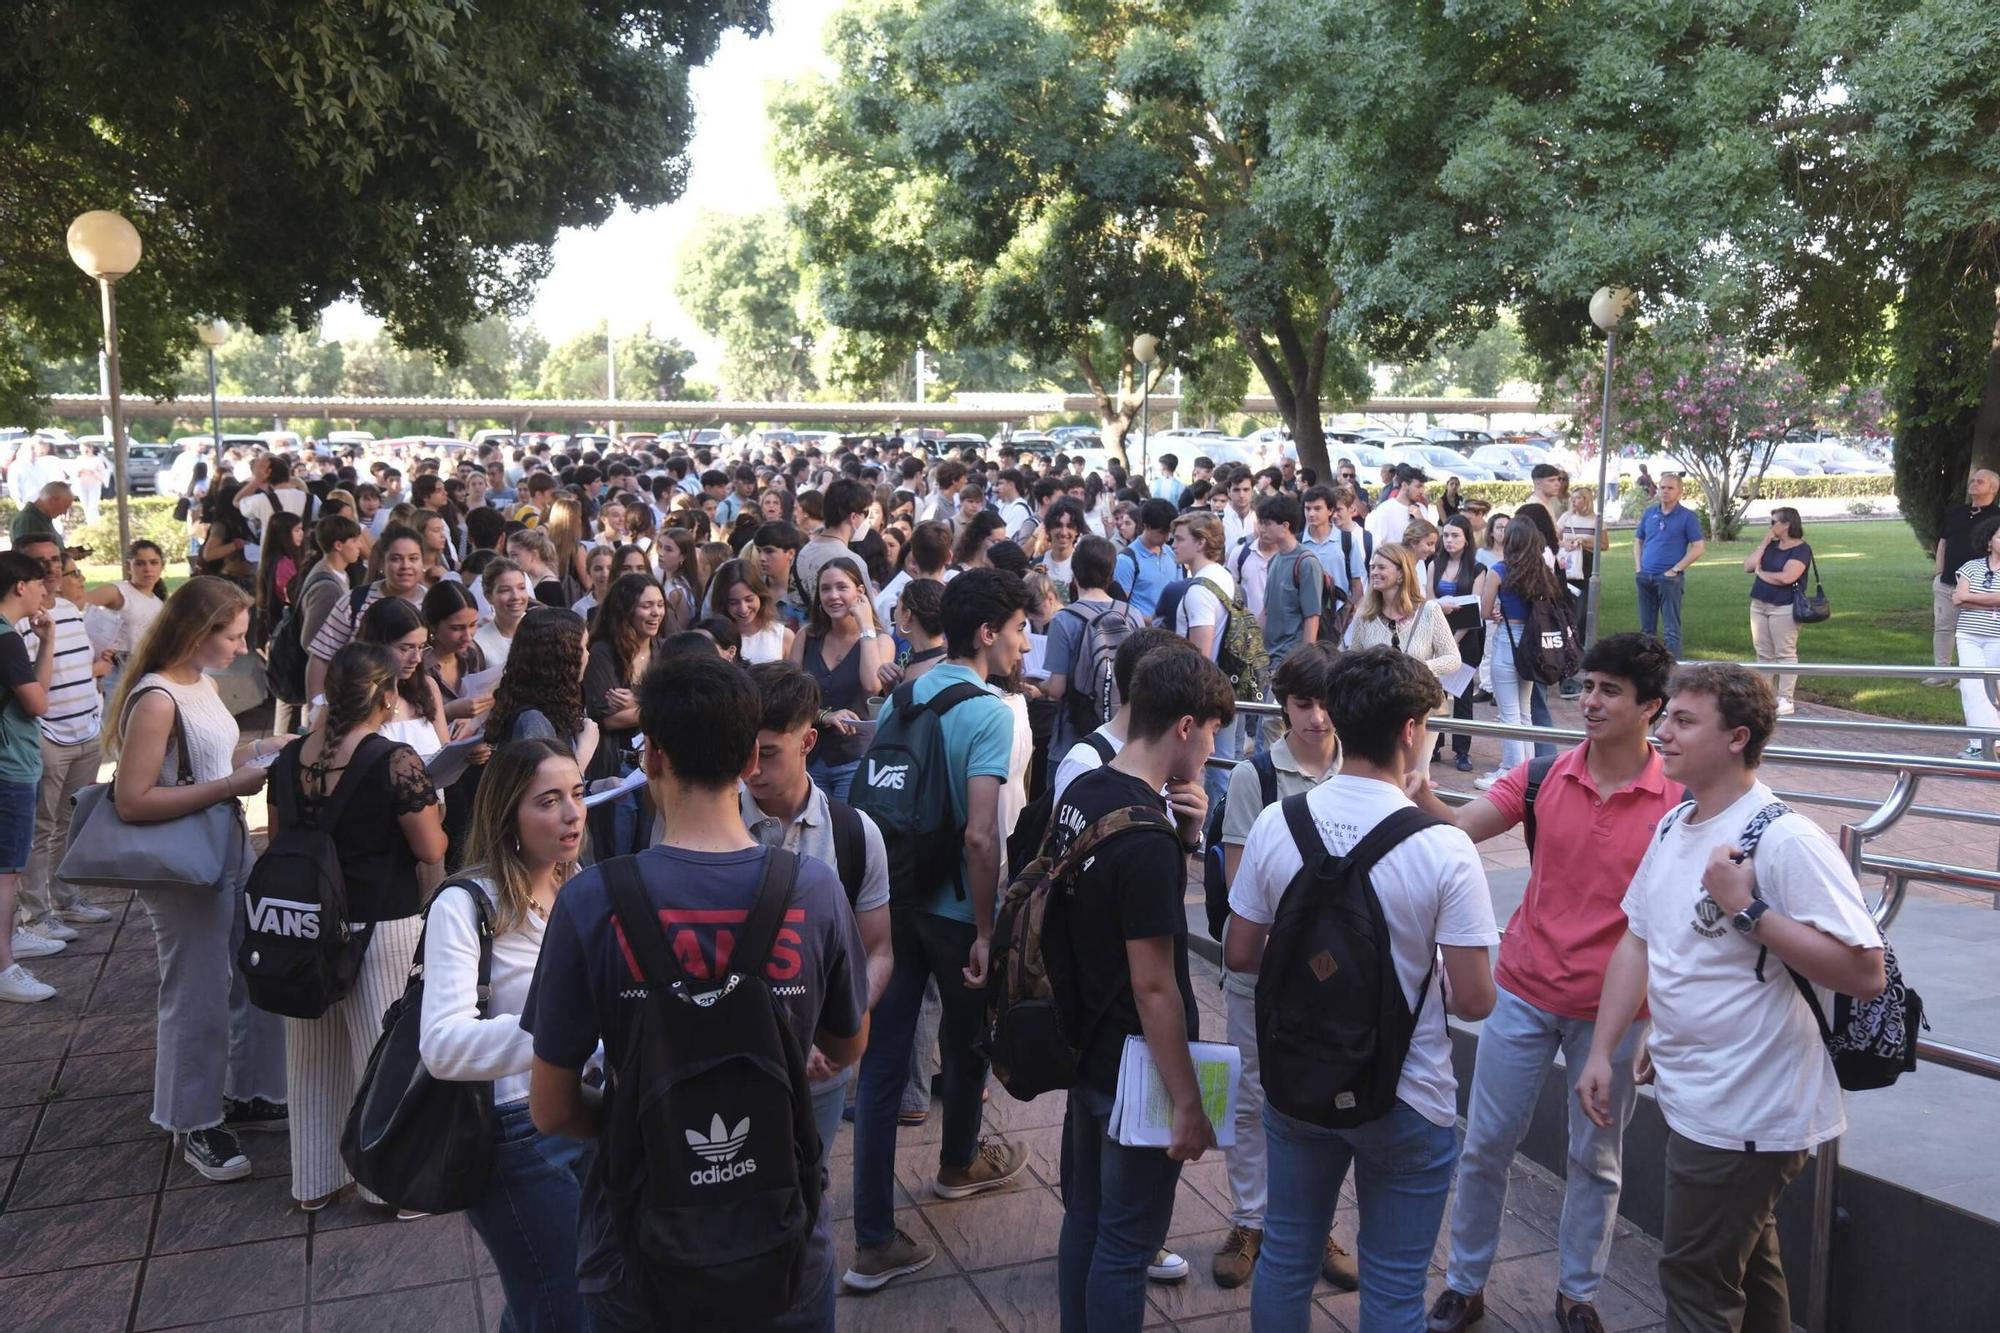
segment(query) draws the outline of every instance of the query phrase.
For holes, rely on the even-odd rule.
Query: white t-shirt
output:
[[[1227,506],[1222,513],[1225,543],[1225,551],[1234,550],[1243,540],[1256,538],[1259,520],[1254,508],[1246,514],[1238,514],[1233,506]]]
[[[1227,611],[1221,599],[1204,581],[1212,582],[1233,600],[1235,593],[1235,579],[1226,566],[1212,562],[1203,568],[1189,587],[1177,611],[1174,628],[1178,634],[1188,638],[1192,629],[1203,627],[1217,628],[1217,632],[1211,639],[1209,653],[1212,661],[1218,657],[1221,644],[1221,628],[1226,626]]]
[[[1699,885],[1713,847],[1735,841],[1756,812],[1776,798],[1760,781],[1730,807],[1696,824],[1686,810],[1648,848],[1622,904],[1631,931],[1647,943],[1652,1058],[1658,1071],[1657,1100],[1671,1129],[1700,1144],[1729,1150],[1796,1151],[1835,1137],[1846,1128],[1840,1088],[1815,1020],[1780,959],[1768,957],[1761,983],[1755,975],[1761,944],[1739,933]],[[1851,945],[1876,948],[1883,942],[1846,860],[1827,836],[1807,817],[1791,812],[1768,825],[1754,855],[1758,889],[1775,911]],[[1820,989],[1823,1010],[1832,1013],[1830,993]]]
[[[1374,535],[1377,545],[1392,542],[1401,542],[1407,528],[1413,517],[1411,510],[1400,498],[1390,498],[1371,512],[1366,520],[1365,529]]]
[[[1089,743],[1080,740],[1073,745],[1058,766],[1052,785],[1053,799],[1059,803],[1067,786],[1078,776],[1103,765],[1106,761]],[[1099,728],[1092,734],[1100,737],[1110,745],[1113,758],[1122,750],[1124,740],[1112,734],[1108,726]]]
[[[998,512],[1009,538],[1018,541],[1022,539],[1035,517],[1035,510],[1024,498],[1001,503]]]
[[[1492,946],[1500,939],[1480,858],[1467,834],[1449,825],[1422,830],[1386,853],[1369,876],[1390,930],[1392,955],[1406,1002],[1415,1005],[1427,971],[1438,967],[1425,993],[1398,1086],[1398,1097],[1436,1126],[1451,1126],[1456,1117],[1456,1086],[1442,992],[1442,966],[1437,961],[1436,946]],[[1261,812],[1244,846],[1243,859],[1230,892],[1230,910],[1247,921],[1269,926],[1287,887],[1303,863],[1279,804]],[[1337,775],[1316,786],[1307,800],[1322,838],[1333,853],[1344,855],[1383,819],[1412,803],[1398,788],[1371,778]]]

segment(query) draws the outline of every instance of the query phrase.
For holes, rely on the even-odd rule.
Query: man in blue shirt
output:
[[[935,1250],[895,1226],[896,1137],[901,1099],[909,1074],[916,1027],[928,984],[935,982],[939,997],[943,1122],[934,1192],[943,1199],[962,1198],[1003,1186],[1018,1175],[1027,1161],[1025,1147],[981,1140],[982,1096],[989,1066],[976,1048],[984,1017],[987,958],[1003,861],[999,793],[1010,772],[1014,713],[987,685],[990,678],[1011,676],[1027,650],[1027,588],[1019,576],[989,567],[964,571],[946,585],[941,604],[948,658],[913,683],[910,703],[924,704],[948,688],[969,684],[982,692],[940,714],[947,772],[911,775],[914,782],[944,782],[964,832],[959,871],[949,882],[909,892],[892,882],[891,929],[894,968],[875,1009],[873,1035],[860,1067],[854,1122],[854,1260],[842,1281],[855,1290],[873,1290],[931,1263]],[[883,722],[895,713],[893,696],[877,719]]]
[[[1685,570],[1701,558],[1705,548],[1701,524],[1694,512],[1680,503],[1684,487],[1678,473],[1664,473],[1658,481],[1657,503],[1646,510],[1637,525],[1634,538],[1637,592],[1642,632],[1651,635],[1660,633],[1660,622],[1664,618],[1664,640],[1676,660],[1682,655],[1681,628]]]
[[[1154,614],[1160,595],[1169,584],[1181,577],[1179,565],[1170,548],[1170,533],[1178,512],[1172,503],[1155,497],[1146,501],[1139,510],[1140,532],[1132,544],[1119,553],[1114,569],[1114,577],[1123,582],[1134,609],[1149,619]]]
[[[1153,495],[1175,506],[1177,511],[1185,488],[1176,476],[1179,460],[1175,454],[1163,454],[1158,461],[1159,474],[1151,488]]]

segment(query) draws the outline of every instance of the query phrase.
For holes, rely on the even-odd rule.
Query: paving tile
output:
[[[149,1120],[154,1095],[148,1090],[103,1097],[61,1098],[49,1103],[36,1134],[35,1150],[45,1151],[142,1140],[165,1135],[163,1131]]]
[[[88,984],[59,990],[57,995],[47,1000],[31,1004],[0,1003],[0,1033],[6,1033],[16,1028],[38,1027],[72,1022],[84,1012],[89,991]],[[34,960],[37,965],[29,969],[40,979],[44,979],[40,964],[48,960]]]
[[[1498,1261],[1489,1273],[1485,1293],[1488,1310],[1523,1328],[1551,1318],[1556,1303],[1557,1266],[1545,1256]],[[1659,1312],[1638,1300],[1617,1283],[1608,1283],[1599,1289],[1597,1307],[1608,1333],[1624,1333],[1659,1321]]]
[[[1060,1322],[1059,1298],[1056,1261],[1052,1258],[1033,1263],[989,1270],[971,1275],[974,1286],[996,1317],[1001,1327],[1011,1333],[1034,1333],[1057,1328]]]
[[[1223,1289],[1216,1286],[1212,1276],[1211,1258],[1229,1234],[1226,1227],[1199,1233],[1171,1232],[1168,1246],[1188,1260],[1191,1270],[1189,1277],[1178,1283],[1155,1283],[1148,1286],[1149,1300],[1162,1316],[1177,1323],[1240,1310],[1247,1313],[1250,1287]],[[1350,1251],[1354,1250],[1354,1213],[1345,1209],[1335,1217],[1335,1234]],[[1320,1278],[1315,1284],[1314,1298],[1337,1295],[1339,1290]]]
[[[289,1194],[289,1182],[283,1179],[250,1180],[226,1183],[215,1189],[169,1190],[161,1197],[152,1253],[167,1254],[214,1248],[305,1235],[308,1218],[294,1206]]]
[[[991,1333],[1000,1327],[967,1278],[955,1277],[943,1280],[912,1284],[904,1278],[879,1291],[865,1294],[843,1292],[836,1301],[836,1326],[844,1333],[910,1333],[917,1329],[927,1333]]]
[[[61,1064],[59,1058],[46,1059],[0,1064],[0,1107],[32,1106],[40,1104],[49,1093]]]
[[[0,1280],[0,1306],[8,1333],[77,1333],[81,1330],[124,1329],[139,1271],[137,1261],[92,1267],[73,1267],[35,1275]]]
[[[1253,1333],[1247,1305],[1245,1309],[1210,1317],[1179,1321],[1173,1326],[1179,1329],[1207,1333]],[[1315,1304],[1310,1313],[1309,1327],[1316,1333],[1346,1333],[1346,1328],[1324,1309]],[[1479,1333],[1494,1333],[1482,1324]],[[1164,1326],[1149,1323],[1148,1327]]]
[[[22,1159],[7,1206],[11,1209],[40,1207],[141,1194],[151,1194],[159,1188],[161,1167],[168,1144],[165,1134],[151,1140],[81,1149],[34,1153]]]
[[[41,1112],[40,1105],[29,1105],[0,1110],[0,1157],[10,1158],[26,1151],[37,1120]]]
[[[927,1282],[959,1274],[961,1268],[917,1207],[898,1209],[893,1216],[894,1226],[920,1243],[931,1246],[937,1254],[931,1264],[916,1273],[895,1280],[894,1285]],[[837,1221],[832,1227],[836,1281],[851,1267],[855,1251],[855,1238],[851,1224]],[[845,1288],[838,1288],[844,1296]]]
[[[1055,1255],[1063,1214],[1061,1202],[1053,1192],[1040,1187],[1028,1187],[955,1201],[932,1201],[919,1208],[960,1267],[973,1270],[1020,1264]]]
[[[0,1276],[13,1276],[142,1258],[145,1254],[154,1201],[150,1194],[40,1209],[15,1209],[0,1215]]]
[[[146,1331],[179,1323],[200,1322],[302,1305],[306,1297],[306,1241],[296,1238],[179,1255],[156,1256],[148,1262],[135,1327]]]
[[[314,1237],[311,1293],[315,1302],[433,1284],[445,1279],[471,1278],[463,1218],[452,1214],[382,1227],[352,1228]],[[469,1282],[464,1288],[468,1315],[472,1308]]]
[[[851,1154],[837,1154],[829,1159],[827,1169],[827,1186],[822,1206],[828,1209],[828,1217],[836,1223],[845,1223],[853,1217],[854,1205],[853,1158]],[[899,1209],[912,1206],[916,1203],[899,1179],[894,1183],[892,1208]],[[928,1177],[923,1192],[923,1197],[930,1198]]]
[[[1028,1149],[1028,1167],[1045,1185],[1059,1190],[1061,1156],[1064,1130],[1061,1125],[1036,1128],[1017,1128],[1005,1132],[1004,1137],[1011,1143],[1020,1144]]]
[[[76,1055],[92,1054],[152,1048],[156,1041],[158,1018],[155,1009],[129,1013],[107,1014],[93,1012],[79,1024],[69,1052]]]
[[[115,967],[119,960],[136,957],[132,954],[112,954],[113,966],[97,982],[90,1001],[90,1013],[105,1014],[138,1012],[155,1013],[159,1004],[157,975],[149,960],[144,967]]]
[[[64,1096],[76,1098],[151,1091],[154,1083],[155,1059],[151,1049],[142,1049],[90,1055],[72,1055],[64,1064],[57,1084]]]
[[[60,1059],[68,1051],[77,1026],[73,1019],[55,1019],[8,1028],[0,1041],[0,1057],[9,1063]],[[37,1012],[35,1006],[11,1006],[7,1007]]]
[[[265,1333],[303,1333],[306,1313],[304,1306],[289,1309],[174,1326],[161,1333]]]
[[[469,1279],[336,1301],[315,1301],[311,1310],[313,1333],[481,1333],[474,1283]]]
[[[1029,1129],[1062,1125],[1065,1116],[1066,1098],[1062,1093],[1048,1093],[1029,1102],[1019,1102],[996,1085],[986,1107],[985,1122],[988,1127],[1004,1132],[1013,1129]]]

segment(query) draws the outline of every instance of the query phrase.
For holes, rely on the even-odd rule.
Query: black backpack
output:
[[[1205,830],[1204,891],[1208,926],[1211,937],[1220,942],[1229,913],[1228,890],[1222,834],[1227,803],[1227,791],[1212,807]],[[1263,809],[1278,802],[1277,780],[1274,762],[1268,750],[1257,754],[1250,759],[1259,779]]]
[[[1054,773],[1052,771],[1047,788],[1033,801],[1023,808],[1006,840],[1007,872],[1010,876],[1020,874],[1040,853],[1044,844],[1055,801]],[[1080,740],[1097,753],[1102,763],[1109,763],[1116,753],[1109,739],[1093,731]]]
[[[901,686],[893,695],[893,710],[882,720],[854,778],[848,804],[874,820],[884,840],[892,898],[902,901],[921,896],[950,880],[961,899],[966,895],[960,868],[964,827],[954,812],[949,785],[949,768],[941,718],[960,703],[987,694],[985,688],[967,681],[948,685],[922,704],[912,703],[915,682]]]
[[[1583,651],[1576,599],[1566,592],[1554,598],[1534,598],[1527,603],[1527,617],[1517,640],[1511,622],[1504,622],[1515,656],[1516,670],[1520,679],[1551,686],[1572,678],[1581,670]]]
[[[1390,931],[1369,874],[1381,857],[1410,836],[1443,822],[1414,806],[1400,809],[1381,821],[1344,857],[1330,854],[1319,834],[1303,794],[1284,799],[1281,808],[1304,865],[1285,890],[1275,914],[1256,987],[1256,1023],[1263,1084],[1269,1104],[1285,1114],[1324,1128],[1344,1129],[1374,1121],[1391,1111],[1417,1018],[1428,995],[1435,962],[1425,975],[1414,1010],[1405,999],[1395,966]]]
[[[727,973],[707,980],[693,979],[670,948],[632,856],[601,863],[617,926],[646,985],[643,999],[626,996],[628,1023],[612,1059],[598,1140],[611,1225],[624,1257],[628,1292],[659,1321],[671,1310],[676,1324],[757,1327],[794,1308],[805,1295],[806,1259],[821,1204],[820,1151],[801,1046],[764,975],[796,881],[799,858],[782,849],[769,849],[755,900],[728,959]]]
[[[866,873],[866,850],[865,835],[860,815],[849,805],[828,795],[827,803],[835,856],[835,868],[851,907],[857,903]]]
[[[252,867],[244,889],[246,928],[236,955],[250,1002],[264,1011],[301,1019],[319,1018],[351,988],[372,937],[373,925],[349,926],[346,884],[334,832],[353,797],[375,781],[397,744],[373,734],[358,744],[338,782],[308,824],[296,799],[302,740],[286,746],[273,763],[267,790],[273,818],[267,846]]]

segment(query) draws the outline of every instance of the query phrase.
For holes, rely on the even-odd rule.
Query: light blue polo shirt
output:
[[[1120,552],[1114,565],[1114,576],[1123,581],[1127,570],[1132,571],[1133,577],[1128,587],[1129,599],[1136,610],[1149,618],[1155,613],[1159,597],[1166,587],[1180,577],[1180,567],[1172,552],[1171,544],[1163,545],[1157,553],[1150,552],[1142,537]]]
[[[966,794],[972,777],[991,777],[1006,781],[1012,754],[1014,716],[1010,709],[974,671],[962,665],[947,662],[928,671],[912,685],[912,703],[923,704],[952,684],[972,683],[990,692],[986,697],[967,699],[945,713],[940,720],[947,757],[947,785],[955,820],[962,826],[966,820]],[[961,899],[954,884],[945,883],[912,904],[919,910],[972,925],[974,921],[968,868],[961,854],[961,876],[967,877],[966,896]],[[894,712],[894,695],[889,696],[878,716],[878,725]],[[1003,840],[1008,830],[998,831]]]

